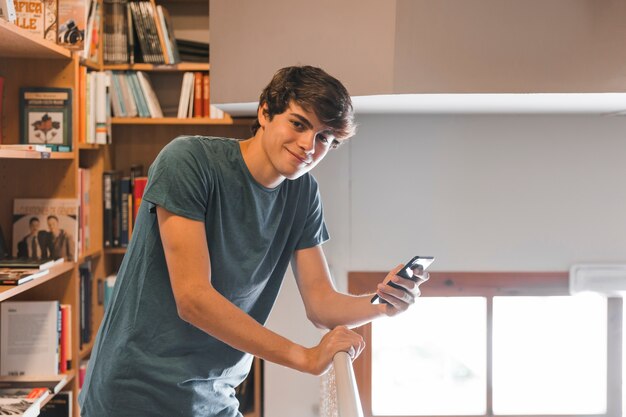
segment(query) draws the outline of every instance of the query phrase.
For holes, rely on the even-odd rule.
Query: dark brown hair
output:
[[[259,108],[266,104],[267,108],[265,113],[271,121],[275,115],[285,112],[292,101],[307,111],[315,113],[321,123],[330,128],[338,140],[346,139],[354,135],[356,128],[354,120],[354,113],[350,96],[343,84],[320,68],[309,66],[292,66],[279,69],[260,95]],[[251,127],[254,135],[260,127],[258,118]]]

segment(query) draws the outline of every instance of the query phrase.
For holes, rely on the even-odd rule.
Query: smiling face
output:
[[[279,183],[286,179],[296,179],[312,169],[321,161],[331,148],[335,147],[338,143],[330,129],[321,123],[315,113],[306,110],[293,102],[292,101],[283,113],[277,114],[270,120],[260,107],[258,116],[261,127],[258,132],[261,136],[261,140],[263,153],[270,167],[266,173]]]

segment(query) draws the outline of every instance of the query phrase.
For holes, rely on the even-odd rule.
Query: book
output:
[[[5,415],[23,417],[34,417],[39,415],[40,409],[40,405],[50,394],[46,388],[29,388],[25,389],[17,388],[9,388],[5,389],[0,389],[0,415]]]
[[[202,106],[203,110],[202,117],[210,117],[210,77],[208,73],[204,73],[202,77],[202,81],[203,85],[202,90]]]
[[[194,72],[194,102],[193,106],[194,108],[193,113],[193,117],[202,117],[203,113],[203,76],[202,72]]]
[[[142,176],[140,177],[136,177],[134,181],[133,192],[133,223],[135,223],[141,203],[143,196],[144,191],[147,185],[148,176]]]
[[[7,21],[11,23],[15,23],[16,19],[16,13],[14,4],[13,0],[0,0],[0,18]]]
[[[46,40],[56,43],[56,38],[58,29],[57,24],[57,10],[58,0],[42,0],[44,7],[44,31],[43,35]]]
[[[105,63],[128,63],[128,40],[126,16],[126,0],[104,0],[103,4],[104,10],[104,28],[103,32],[104,46],[103,58]]]
[[[60,310],[58,301],[5,301],[0,306],[0,375],[20,376],[25,375],[58,375],[59,359],[59,318]]]
[[[85,32],[87,21],[86,0],[58,0],[58,33],[57,40],[59,44],[67,48],[80,51],[84,49]]]
[[[67,261],[75,261],[78,257],[78,247],[77,243],[78,231],[78,201],[74,199],[14,199],[13,218],[13,252],[16,258],[55,259],[63,258]]]
[[[107,276],[104,280],[104,305],[105,309],[107,309],[111,301],[114,288],[117,277],[115,274],[114,274]]]
[[[49,270],[45,269],[43,270],[31,268],[26,269],[14,268],[0,268],[0,285],[20,285],[45,275],[49,273]]]
[[[69,152],[72,148],[72,90],[68,88],[38,87],[21,87],[20,92],[20,138],[22,144],[43,144],[48,145],[55,151],[62,151]]]
[[[109,248],[113,247],[114,211],[113,188],[113,184],[116,180],[118,173],[115,171],[105,171],[103,174],[103,244],[104,248]]]
[[[0,76],[0,143],[2,143],[3,142],[2,135],[3,128],[2,127],[3,114],[2,113],[2,108],[4,93],[3,95],[4,81],[4,77]],[[10,2],[13,0],[6,0]],[[3,7],[2,6],[0,2],[0,7]]]
[[[80,286],[79,294],[80,310],[79,316],[80,318],[80,332],[79,343],[80,347],[90,342],[91,338],[92,314],[92,279],[91,262],[87,261],[79,266]]]
[[[14,3],[16,15],[16,19],[15,24],[20,27],[42,38],[44,37],[44,3],[40,0],[14,0]]]
[[[173,26],[171,18],[166,8],[160,5],[157,5],[157,13],[161,27],[163,28],[163,36],[165,40],[165,45],[169,60],[169,64],[175,64],[180,62],[180,57],[175,39],[173,30]]]
[[[55,259],[47,258],[9,258],[5,259],[0,259],[0,268],[34,269],[42,270],[46,270],[63,262],[65,260],[62,258]]]
[[[162,110],[155,92],[150,81],[148,74],[142,71],[137,71],[136,75],[146,100],[149,111],[152,118],[162,118],[163,116]]]
[[[184,72],[183,79],[181,89],[177,118],[185,118],[187,117],[189,101],[189,96],[193,87],[193,79],[194,77],[192,72]]]
[[[71,340],[72,342],[71,333],[71,304],[60,304],[61,314],[61,325],[60,338],[59,361],[59,372],[64,373],[71,369],[72,353]]]
[[[19,376],[0,376],[0,389],[14,388],[38,388],[42,387],[48,389],[53,394],[57,394],[67,384],[68,380],[67,374],[59,374],[55,375],[41,375]]]
[[[64,391],[59,393],[52,398],[42,407],[40,412],[39,417],[72,417],[72,413],[73,395],[71,391]]]

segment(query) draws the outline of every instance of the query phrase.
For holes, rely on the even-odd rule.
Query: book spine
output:
[[[11,23],[16,23],[16,13],[13,0],[0,0],[0,18],[5,20]]]
[[[128,215],[129,211],[129,197],[131,192],[130,187],[130,177],[125,177],[120,180],[120,203],[121,207],[120,214],[121,218],[120,225],[121,223],[120,240],[120,247],[127,247],[129,243],[130,237],[129,233],[131,220]]]
[[[202,76],[202,81],[203,85],[202,90],[202,106],[203,112],[202,117],[210,117],[210,77],[208,73],[204,73]]]
[[[137,217],[143,196],[143,194],[147,184],[147,177],[143,176],[141,177],[136,177],[134,181],[133,194],[134,198],[133,203],[133,223],[135,222]]]
[[[113,200],[112,191],[113,173],[109,172],[104,172],[103,177],[103,244],[105,248],[111,248],[113,245]]]
[[[202,78],[203,76],[201,72],[194,72],[194,104],[193,117],[202,117],[203,113],[203,82]]]

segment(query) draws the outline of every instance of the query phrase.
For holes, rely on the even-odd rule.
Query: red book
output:
[[[194,94],[193,113],[193,117],[203,117],[203,77],[201,72],[194,72]]]
[[[72,362],[71,331],[71,304],[61,304],[61,337],[60,372],[64,374],[67,370],[72,369],[71,360]]]
[[[79,104],[78,109],[78,143],[86,143],[86,99],[87,77],[87,68],[82,66],[79,69],[78,97]]]
[[[142,176],[140,177],[135,177],[134,181],[133,194],[133,225],[136,219],[141,202],[143,195],[147,182],[147,177]]]
[[[202,90],[203,106],[202,104],[203,114],[202,112],[203,117],[210,117],[210,79],[208,73],[204,73],[202,76],[202,86],[203,86]]]

